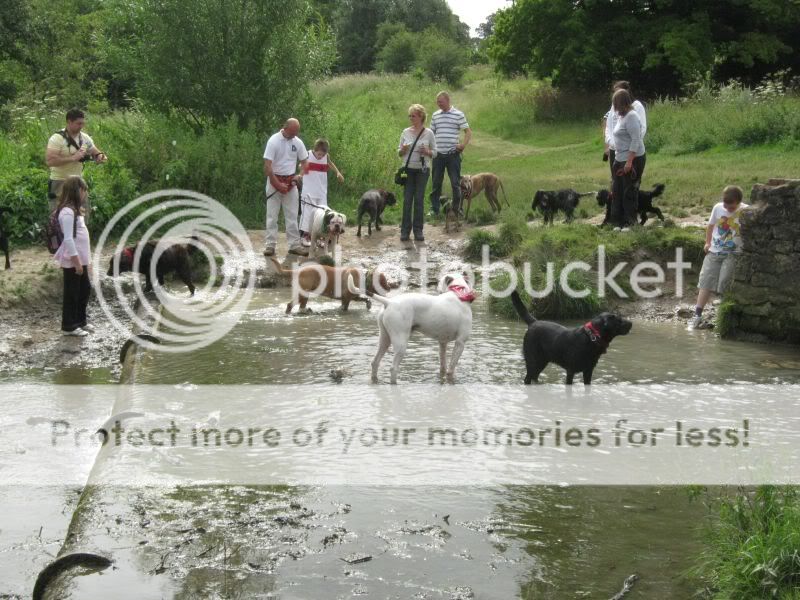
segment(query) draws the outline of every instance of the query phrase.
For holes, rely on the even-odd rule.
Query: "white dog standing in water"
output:
[[[439,341],[440,376],[445,376],[452,383],[457,363],[471,334],[472,320],[471,303],[476,296],[462,274],[448,274],[441,279],[437,288],[440,294],[436,296],[420,293],[407,293],[392,297],[369,294],[372,298],[385,306],[378,319],[380,333],[377,352],[372,362],[372,381],[376,383],[379,364],[389,347],[393,348],[394,358],[391,370],[391,383],[396,385],[399,366],[406,352],[408,341],[413,330],[418,330],[425,335]],[[446,357],[447,344],[454,341],[453,351],[448,368]],[[347,282],[351,293],[360,293],[350,277]]]
[[[339,236],[344,233],[346,221],[346,216],[342,214],[326,208],[316,208],[311,227],[311,256],[315,257],[317,253],[317,240],[321,239],[326,241],[326,248],[328,252],[339,243]]]

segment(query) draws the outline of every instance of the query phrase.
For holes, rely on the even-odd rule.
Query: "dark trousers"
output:
[[[413,231],[415,238],[423,238],[424,194],[429,176],[429,170],[408,168],[408,178],[404,187],[404,197],[401,228],[401,238],[408,238],[411,231]]]
[[[452,205],[455,210],[459,210],[461,201],[460,185],[462,156],[460,152],[455,151],[448,154],[439,154],[433,159],[432,168],[432,191],[430,195],[431,209],[434,214],[438,214],[440,210],[440,200],[445,170],[446,170],[449,178],[452,190]]]
[[[612,199],[611,222],[616,226],[625,227],[637,223],[638,199],[638,193],[642,174],[644,170],[646,161],[646,155],[634,158],[631,173],[618,175],[625,166],[625,162],[612,162]]]
[[[88,268],[84,266],[82,275],[77,275],[75,268],[63,268],[64,279],[62,313],[62,331],[72,331],[87,324],[87,318],[86,311],[90,296],[90,284],[88,272]]]

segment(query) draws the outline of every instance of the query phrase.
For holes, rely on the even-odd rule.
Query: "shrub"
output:
[[[480,261],[482,257],[482,248],[488,245],[490,252],[490,257],[497,258],[503,256],[504,249],[497,235],[487,230],[481,229],[473,229],[468,233],[467,242],[464,252],[464,256],[469,260],[476,261]]]
[[[465,50],[454,42],[432,32],[424,33],[418,59],[419,64],[430,78],[436,81],[443,81],[453,86],[459,85],[464,75],[468,61],[468,56]]]
[[[576,291],[589,290],[588,296],[578,298],[572,297],[559,283],[564,263],[553,266],[553,288],[548,294],[540,298],[532,298],[524,289],[522,272],[517,273],[517,289],[524,303],[529,306],[532,314],[538,319],[566,319],[590,317],[602,311],[605,303],[598,295],[594,286],[596,279],[589,273],[574,270],[566,277],[570,288]],[[489,307],[491,311],[507,318],[519,318],[509,297],[501,298],[489,296]],[[547,269],[543,264],[541,270],[531,272],[530,283],[534,291],[543,292],[547,287]],[[502,290],[510,284],[510,277],[506,272],[492,278],[491,283],[493,289]]]
[[[409,71],[414,65],[416,61],[416,53],[417,43],[416,36],[407,30],[403,29],[392,36],[380,50],[377,56],[377,67],[380,71],[394,73],[404,73]]]

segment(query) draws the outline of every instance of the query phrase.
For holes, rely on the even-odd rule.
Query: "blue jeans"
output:
[[[429,176],[429,170],[407,168],[408,178],[404,187],[404,199],[403,204],[401,228],[400,227],[401,238],[408,238],[413,228],[414,238],[423,238],[423,232],[424,198],[424,193]]]
[[[440,208],[440,200],[445,169],[451,184],[453,209],[457,210],[460,208],[461,200],[460,186],[462,153],[457,151],[449,154],[439,154],[433,159],[432,170],[432,191],[430,195],[431,207],[432,212],[438,215]]]

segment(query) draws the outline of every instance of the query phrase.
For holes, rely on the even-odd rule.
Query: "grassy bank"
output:
[[[754,182],[795,175],[800,135],[800,98],[782,95],[766,101],[743,89],[681,102],[655,102],[649,106],[648,161],[643,186],[663,182],[668,186],[658,205],[673,219],[703,219],[726,184],[735,183],[748,190]],[[584,96],[555,90],[542,83],[524,79],[500,80],[482,67],[469,71],[464,88],[453,91],[454,104],[465,110],[475,134],[474,142],[464,155],[463,173],[490,171],[501,175],[515,221],[531,219],[530,202],[535,190],[571,187],[585,192],[608,185],[608,165],[601,161],[602,149],[599,121],[609,102],[602,96]],[[120,207],[142,193],[178,186],[203,192],[228,205],[247,227],[261,227],[264,219],[262,153],[269,132],[239,129],[234,123],[207,128],[200,134],[185,121],[136,111],[100,115],[90,114],[87,129],[111,158],[106,166],[87,165],[84,173],[91,184],[98,228]],[[353,75],[332,79],[314,89],[314,103],[303,116],[302,136],[309,146],[322,135],[331,141],[332,155],[346,177],[346,183],[330,182],[330,202],[353,219],[360,194],[373,186],[394,189],[393,174],[400,162],[395,151],[400,132],[407,124],[406,109],[411,103],[421,102],[433,113],[435,95],[442,85],[414,76]],[[18,208],[9,225],[15,240],[34,239],[34,225],[45,218],[44,193],[47,175],[42,156],[48,135],[63,125],[60,113],[31,109],[13,112],[10,134],[0,140],[0,202]],[[481,197],[475,201],[469,220],[477,224],[495,221]],[[601,209],[587,197],[577,211],[583,217],[595,216]],[[386,222],[397,222],[399,208],[387,210]]]
[[[703,260],[703,237],[698,229],[671,226],[637,228],[623,234],[589,224],[579,224],[531,227],[521,221],[505,218],[497,231],[477,230],[470,232],[465,254],[472,260],[480,261],[483,248],[488,246],[491,259],[501,259],[511,264],[516,271],[521,295],[527,304],[532,304],[535,315],[539,318],[555,319],[584,317],[595,314],[622,297],[612,287],[600,291],[598,277],[601,267],[608,274],[618,263],[627,263],[615,280],[624,294],[634,296],[628,278],[634,265],[644,261],[652,261],[662,266],[676,258],[676,250],[681,249],[684,260],[692,264],[696,269]],[[562,271],[567,263],[577,261],[586,262],[587,270],[573,270],[565,277],[573,290],[588,290],[586,297],[576,298],[565,293],[559,284]],[[517,318],[509,298],[490,297],[490,309],[506,317]],[[554,282],[552,291],[544,297],[534,298],[522,289],[522,283],[527,278],[534,293],[546,290],[548,277]],[[503,289],[510,283],[510,275],[502,274],[494,278],[492,284],[495,289]],[[645,271],[642,275],[651,275],[653,271]]]

